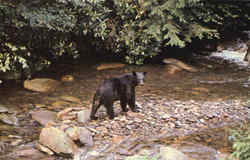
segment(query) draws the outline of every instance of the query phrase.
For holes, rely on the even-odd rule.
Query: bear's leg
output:
[[[128,111],[127,104],[127,97],[123,95],[124,96],[121,96],[120,100],[120,104],[123,112],[127,112]]]
[[[91,110],[90,119],[92,120],[96,120],[97,118],[95,115],[97,111],[101,105],[101,103],[97,104],[99,105],[93,105]]]
[[[104,105],[107,111],[107,113],[110,119],[113,119],[115,115],[114,116],[113,103],[112,101],[107,101],[107,103],[106,101]]]
[[[100,98],[100,97],[95,94],[94,99],[93,97],[93,102],[91,111],[90,118],[92,120],[96,120],[97,118],[95,115],[97,111],[102,104]]]
[[[132,93],[131,96],[128,101],[129,106],[133,112],[139,112],[137,109],[135,102],[135,90],[134,90],[130,93]]]

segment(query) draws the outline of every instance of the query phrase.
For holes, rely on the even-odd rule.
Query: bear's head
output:
[[[144,80],[147,73],[148,72],[134,72],[133,70],[132,74],[135,78],[136,82],[136,85],[143,85],[145,80]]]

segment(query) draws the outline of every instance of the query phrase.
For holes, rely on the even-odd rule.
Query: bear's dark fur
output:
[[[104,81],[97,90],[94,96],[92,108],[91,113],[89,118],[93,120],[98,118],[95,115],[98,109],[101,105],[104,105],[106,109],[110,119],[114,119],[114,112],[113,105],[114,101],[120,100],[120,104],[123,111],[126,112],[128,111],[127,107],[127,103],[133,112],[137,112],[136,106],[135,103],[135,87],[138,85],[144,84],[144,80],[146,73],[147,72],[133,72],[131,73],[124,74],[119,77],[112,78]]]

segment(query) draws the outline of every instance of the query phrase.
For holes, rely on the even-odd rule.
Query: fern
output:
[[[234,157],[238,158],[240,160],[250,160],[250,124],[248,124],[248,127],[243,127],[242,130],[236,130],[232,131],[233,145],[234,152],[233,152],[231,156]]]

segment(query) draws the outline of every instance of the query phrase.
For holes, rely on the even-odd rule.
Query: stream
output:
[[[139,114],[130,111],[126,114],[122,113],[119,103],[115,103],[115,112],[116,118],[113,120],[109,120],[103,107],[98,111],[97,115],[100,119],[81,125],[93,131],[94,146],[90,148],[83,147],[75,157],[76,160],[92,159],[105,160],[121,160],[136,154],[143,155],[155,156],[163,146],[170,146],[176,148],[193,159],[208,160],[215,160],[231,153],[232,150],[229,138],[229,132],[230,128],[236,128],[240,125],[249,123],[250,115],[249,93],[250,83],[249,78],[250,74],[250,70],[245,61],[239,63],[215,54],[211,56],[200,56],[196,55],[189,60],[184,62],[199,69],[199,72],[194,73],[183,71],[178,72],[174,74],[169,74],[165,64],[149,64],[142,66],[127,65],[122,68],[98,71],[95,68],[95,62],[84,61],[80,64],[71,65],[67,64],[62,64],[51,69],[49,73],[37,75],[39,78],[43,77],[58,80],[64,75],[72,75],[75,80],[71,83],[63,83],[55,92],[47,93],[32,92],[23,88],[22,85],[11,82],[7,84],[1,84],[0,93],[0,118],[4,119],[4,116],[13,116],[13,120],[8,124],[0,121],[0,159],[27,159],[27,154],[29,159],[56,160],[73,159],[63,155],[43,156],[30,148],[35,148],[34,143],[39,139],[39,135],[43,127],[32,118],[30,112],[38,110],[41,106],[46,109],[58,112],[68,107],[76,107],[86,109],[91,107],[92,99],[97,87],[104,79],[128,72],[137,71],[147,72],[146,82],[144,86],[138,86],[136,90],[136,100],[140,110]],[[76,103],[66,102],[62,100],[61,96],[69,96],[80,99],[80,103]],[[1,105],[9,109],[5,112],[1,112]],[[23,152],[28,150],[29,153]]]

